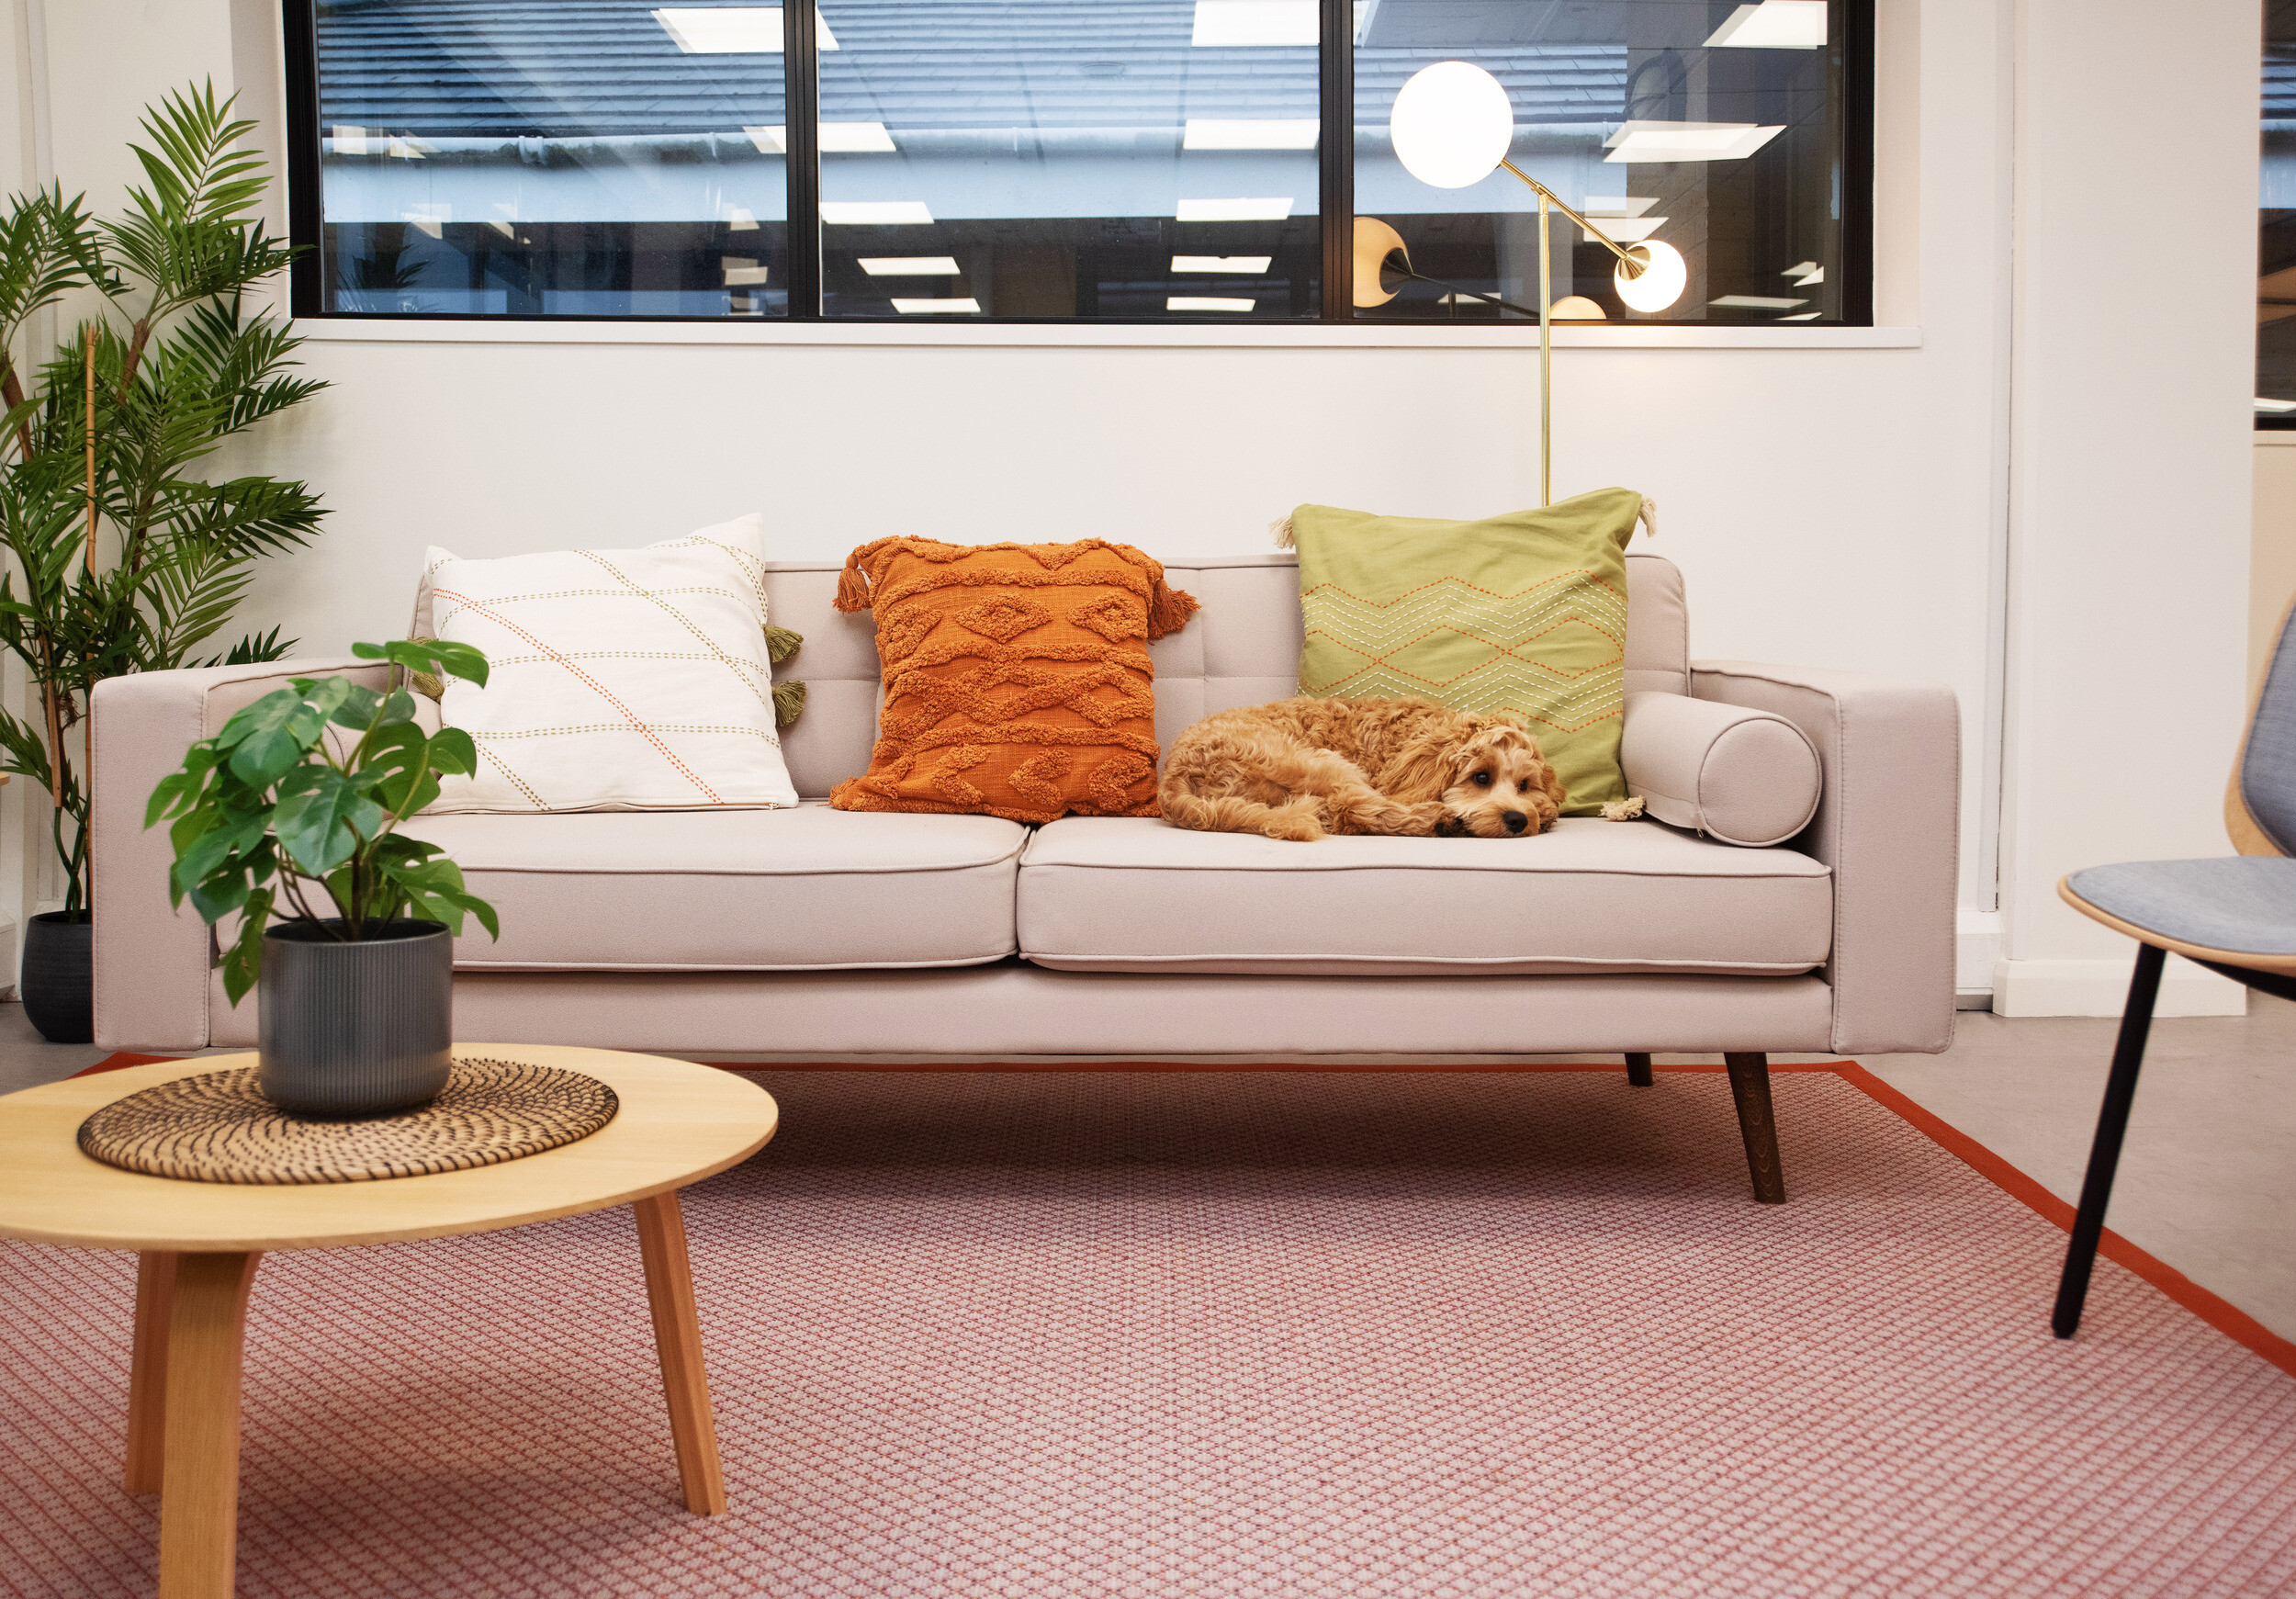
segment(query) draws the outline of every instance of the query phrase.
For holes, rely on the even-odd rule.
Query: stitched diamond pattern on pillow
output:
[[[835,787],[830,803],[845,810],[985,813],[1023,822],[1047,822],[1067,814],[1155,816],[1153,668],[1144,645],[1183,625],[1198,602],[1165,583],[1162,566],[1131,547],[1091,539],[1065,545],[965,546],[914,538],[890,538],[854,550],[839,582],[839,610],[873,609],[885,689],[869,772]]]

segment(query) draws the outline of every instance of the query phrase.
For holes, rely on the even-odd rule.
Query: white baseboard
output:
[[[2082,1016],[2120,1016],[2125,1004],[2134,952],[2127,958],[2082,960],[1999,960],[1995,965],[1992,979],[1994,1013],[2011,1017]],[[2167,958],[2155,1007],[2156,1018],[2245,1015],[2247,988],[2173,954]]]
[[[1957,912],[1956,990],[1965,999],[1992,991],[1995,968],[2000,958],[2004,919],[1999,912],[1962,909]]]

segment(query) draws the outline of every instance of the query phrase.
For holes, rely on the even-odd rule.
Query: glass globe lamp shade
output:
[[[1678,251],[1663,242],[1649,240],[1628,248],[1646,258],[1649,264],[1638,276],[1628,276],[1622,263],[1615,274],[1615,286],[1623,303],[1635,310],[1649,312],[1663,310],[1677,301],[1687,284],[1687,265]]]
[[[1412,75],[1399,92],[1390,117],[1390,135],[1398,159],[1418,180],[1439,188],[1464,188],[1489,175],[1507,154],[1514,129],[1512,110],[1505,90],[1491,73],[1467,62],[1437,62]]]

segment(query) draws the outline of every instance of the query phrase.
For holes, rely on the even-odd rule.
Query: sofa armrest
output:
[[[1941,1052],[1950,1044],[1953,1030],[1960,749],[1957,699],[1944,684],[1831,670],[1717,660],[1692,662],[1693,697],[1771,713],[1798,726],[1818,751],[1824,788],[1812,821],[1793,845],[1829,866],[1834,875],[1834,932],[1827,975],[1833,991],[1832,1049],[1840,1052]]]
[[[1647,691],[1626,694],[1618,760],[1631,795],[1642,797],[1647,813],[1672,826],[1694,829],[1726,843],[1752,848],[1780,844],[1800,833],[1810,821],[1823,791],[1819,760],[1807,736],[1793,723],[1768,712],[1663,691]]]
[[[161,779],[179,766],[190,744],[216,734],[233,713],[297,677],[340,674],[380,687],[387,667],[356,659],[314,659],[136,674],[99,681],[92,696],[89,776],[94,867],[92,886],[95,1042],[116,1050],[202,1049],[209,1043],[209,931],[187,904],[178,911],[169,905],[168,878],[174,857],[166,828],[143,828],[150,796]]]

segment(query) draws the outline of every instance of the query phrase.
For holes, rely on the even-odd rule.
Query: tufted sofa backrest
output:
[[[1204,607],[1181,631],[1154,644],[1157,737],[1166,747],[1179,731],[1210,712],[1293,696],[1302,636],[1296,557],[1281,552],[1166,560],[1167,580],[1195,596]],[[805,636],[805,647],[776,673],[808,683],[806,712],[783,736],[784,752],[797,792],[805,797],[823,797],[834,784],[866,770],[874,736],[880,686],[872,614],[839,614],[833,602],[840,562],[771,562],[767,578],[770,618]],[[1688,692],[1687,615],[1680,570],[1663,557],[1633,552],[1627,558],[1629,616],[1623,664],[1626,691]]]

